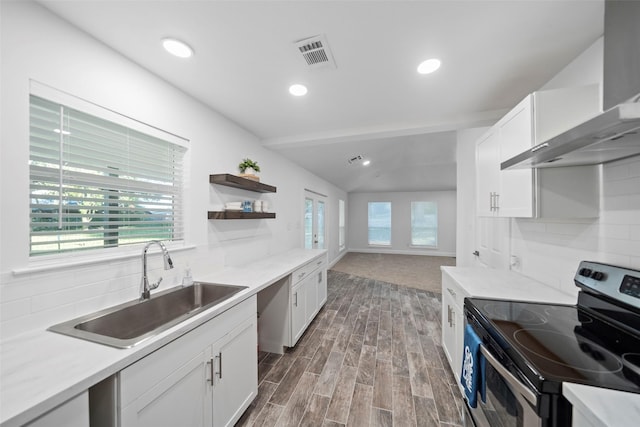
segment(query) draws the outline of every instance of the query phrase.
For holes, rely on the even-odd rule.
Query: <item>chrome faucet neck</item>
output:
[[[166,247],[161,241],[153,240],[143,246],[142,254],[143,274],[141,284],[141,294],[140,301],[150,299],[150,291],[159,287],[163,277],[160,277],[157,283],[151,284],[149,282],[147,272],[147,253],[150,246],[154,244],[158,245],[161,249],[164,262],[164,269],[168,270],[173,268],[173,263]]]

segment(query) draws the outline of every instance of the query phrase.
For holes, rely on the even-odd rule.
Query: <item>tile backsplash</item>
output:
[[[516,270],[547,284],[570,293],[576,293],[577,289],[573,283],[573,276],[580,260],[591,260],[614,264],[640,270],[640,156],[603,165],[602,183],[600,205],[600,217],[592,220],[562,220],[512,219],[511,254],[519,257],[521,261]]]

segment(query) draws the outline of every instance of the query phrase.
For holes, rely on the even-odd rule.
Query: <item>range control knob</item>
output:
[[[598,271],[594,271],[591,275],[591,278],[597,281],[600,281],[604,279],[605,277],[604,273]]]
[[[581,276],[590,277],[592,272],[592,270],[588,268],[584,268],[580,269],[579,273]]]

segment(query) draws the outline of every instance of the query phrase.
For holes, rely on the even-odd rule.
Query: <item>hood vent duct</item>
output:
[[[328,43],[325,36],[323,34],[311,37],[294,42],[297,54],[301,56],[307,66],[312,69],[323,68],[336,68],[336,65]]]

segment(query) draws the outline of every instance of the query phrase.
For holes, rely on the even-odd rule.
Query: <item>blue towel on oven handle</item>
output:
[[[462,370],[460,378],[467,400],[471,408],[477,407],[477,397],[479,392],[484,403],[485,399],[484,376],[484,368],[485,360],[480,350],[481,344],[481,340],[475,332],[470,324],[465,325]]]

